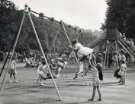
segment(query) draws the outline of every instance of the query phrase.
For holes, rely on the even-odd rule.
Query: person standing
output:
[[[97,62],[96,68],[98,69],[99,79],[102,80],[103,80],[103,71],[102,73],[103,67],[103,63],[102,65],[103,61],[103,58],[101,53],[97,53],[99,54],[96,56],[96,64]]]
[[[8,71],[10,78],[10,82],[17,82],[16,79],[16,73],[17,75],[16,68],[16,62],[14,57],[11,62],[9,71]]]
[[[125,85],[125,80],[126,76],[127,66],[125,61],[121,61],[120,70],[119,69],[119,74],[121,77],[120,78],[120,82],[118,82],[122,85]]]
[[[95,96],[96,92],[96,90],[97,90],[99,97],[98,101],[102,101],[102,97],[100,89],[100,85],[99,72],[97,68],[96,67],[95,61],[97,61],[92,57],[90,61],[91,61],[89,67],[91,71],[92,75],[92,85],[93,89],[91,98],[87,100],[90,101],[94,101]]]

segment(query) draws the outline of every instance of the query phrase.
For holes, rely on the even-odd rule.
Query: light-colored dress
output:
[[[15,60],[12,60],[10,65],[10,69],[9,69],[8,73],[13,74],[17,74],[16,69],[16,64]]]
[[[92,66],[91,69],[92,73],[91,71],[92,75],[92,85],[95,86],[99,86],[100,84],[99,76],[98,71],[96,67]]]
[[[120,70],[119,73],[121,76],[125,76],[126,75],[127,65],[125,64],[121,64]]]

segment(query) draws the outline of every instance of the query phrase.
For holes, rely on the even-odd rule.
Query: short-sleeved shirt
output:
[[[78,50],[77,54],[79,57],[86,56],[92,53],[93,51],[93,49],[86,47],[85,47],[80,43],[76,43],[74,48],[76,49],[74,50]]]
[[[17,62],[13,61],[12,60],[10,68],[13,69],[15,69],[16,63]]]

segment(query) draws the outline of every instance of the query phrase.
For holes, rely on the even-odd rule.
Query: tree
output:
[[[134,25],[135,21],[135,1],[133,0],[107,0],[108,10],[107,8],[106,18],[107,16],[105,23],[102,28],[106,28],[107,30],[111,28],[114,28],[112,29],[116,28],[122,33],[126,33],[126,36],[131,38],[135,39],[134,33],[135,35],[135,28],[134,30],[135,24]]]
[[[69,45],[69,43],[66,37],[63,29],[61,23],[53,18],[48,19],[44,19],[39,16],[32,14],[32,19],[35,25],[35,27],[42,45],[45,52],[50,52],[54,50],[54,40],[57,32],[57,38],[55,43],[55,47],[58,52],[62,52],[67,49],[67,48]],[[13,2],[6,0],[0,0],[0,38],[0,50],[4,51],[8,51],[11,46],[15,40],[14,39],[18,31],[24,11],[22,10],[18,10]],[[33,50],[39,50],[39,47],[36,40],[31,24],[29,20],[28,16],[26,16],[22,29],[21,33],[17,46],[16,51],[20,53],[23,53],[32,49]],[[94,34],[92,31],[83,29],[76,26],[72,26],[66,23],[64,23],[65,25],[65,27],[71,41],[74,39],[80,39],[78,40],[84,44],[84,45],[89,46],[90,42],[96,38],[93,34]]]

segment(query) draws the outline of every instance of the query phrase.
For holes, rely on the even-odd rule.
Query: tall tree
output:
[[[112,29],[116,28],[122,33],[126,33],[126,36],[131,38],[135,39],[134,33],[135,35],[135,28],[134,30],[135,24],[135,1],[133,0],[107,0],[108,10],[107,8],[106,18],[107,16],[104,27],[102,27],[108,29],[112,28],[110,29],[114,28]]]

